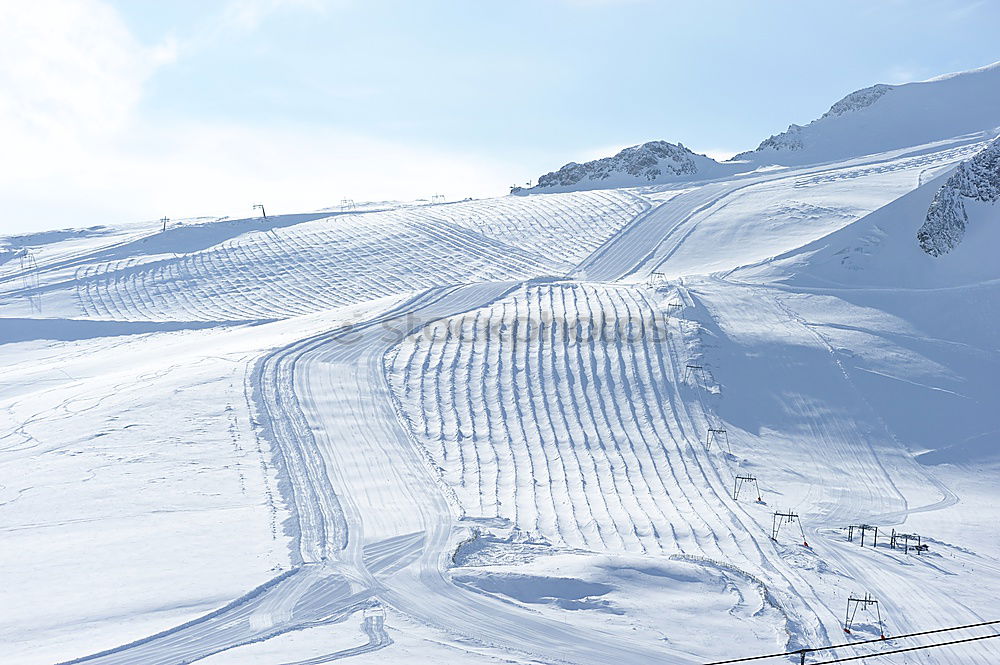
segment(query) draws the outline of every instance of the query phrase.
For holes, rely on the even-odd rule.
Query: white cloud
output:
[[[881,80],[889,84],[902,84],[921,80],[923,77],[917,69],[901,65],[897,65],[887,69]]]
[[[323,12],[336,6],[342,6],[347,4],[347,0],[230,0],[225,6],[221,15],[221,25],[225,27],[234,28],[249,32],[256,30],[265,20],[268,16],[278,11],[288,9],[299,9],[317,12]]]
[[[157,66],[171,58],[169,45],[146,49],[137,43],[114,11],[96,0],[34,0],[27,3],[0,3],[0,84],[4,92],[0,108],[1,130],[6,134],[27,132],[45,137],[68,139],[113,131],[127,120],[139,97],[142,84]]]
[[[178,55],[172,42],[154,47],[140,45],[114,10],[97,0],[36,0],[31,3],[0,3],[0,83],[6,95],[0,100],[0,139],[8,157],[0,163],[0,200],[4,200],[5,212],[0,234],[22,230],[88,225],[157,218],[240,213],[249,214],[252,203],[265,202],[269,212],[295,211],[336,204],[341,199],[413,198],[439,192],[452,196],[499,194],[508,179],[493,165],[456,153],[443,153],[426,146],[400,145],[329,128],[300,127],[295,129],[191,121],[156,124],[142,116],[140,102],[145,84],[158,68]]]

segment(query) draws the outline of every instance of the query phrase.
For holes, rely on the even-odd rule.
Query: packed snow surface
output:
[[[925,83],[867,88],[836,103],[824,117],[720,170],[672,144],[647,144],[620,157],[554,174],[551,188],[495,199],[426,205],[376,204],[363,209],[238,220],[191,219],[164,229],[156,224],[60,231],[0,239],[0,607],[1,661],[14,663],[317,665],[321,663],[698,663],[849,642],[837,655],[859,657],[936,641],[934,636],[900,639],[901,634],[1000,619],[1000,539],[996,534],[1000,382],[1000,224],[995,224],[996,146],[987,119],[1000,126],[994,99],[994,67]],[[1000,662],[1000,640],[982,640],[884,658],[885,662],[958,664]],[[876,597],[881,612],[859,611],[844,633],[849,596]],[[892,533],[919,534],[927,551],[889,547]],[[922,249],[917,230],[933,218],[931,232],[937,256]],[[854,531],[861,524],[879,528],[877,547]],[[757,168],[776,155],[787,155],[787,169]]]

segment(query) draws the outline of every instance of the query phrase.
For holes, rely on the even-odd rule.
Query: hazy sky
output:
[[[33,0],[0,4],[0,137],[5,157],[0,166],[1,234],[24,230],[218,214],[250,214],[252,203],[264,202],[272,214],[335,205],[342,199],[490,196],[569,162],[594,158],[643,141],[663,138],[718,157],[754,147],[767,136],[816,117],[847,92],[879,82],[905,82],[1000,61],[996,37],[1000,3],[990,1],[664,2],[633,0],[438,1],[428,0]]]

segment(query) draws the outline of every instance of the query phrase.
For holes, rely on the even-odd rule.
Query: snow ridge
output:
[[[657,181],[666,173],[667,177],[674,176],[692,175],[699,172],[694,157],[700,157],[681,144],[674,144],[664,141],[653,141],[626,148],[613,156],[590,161],[581,164],[573,162],[567,164],[558,170],[539,176],[537,187],[570,186],[587,179],[594,180],[606,180],[613,175],[624,174],[649,182]]]
[[[831,108],[818,119],[811,122],[805,126],[791,124],[786,131],[779,134],[773,135],[761,142],[755,150],[741,153],[733,157],[730,161],[735,161],[746,159],[754,154],[766,149],[795,151],[802,150],[805,146],[802,135],[804,129],[821,121],[864,109],[870,106],[880,99],[884,94],[897,86],[883,84],[878,84],[852,92],[831,106]]]
[[[744,159],[755,152],[769,148],[776,150],[801,150],[804,146],[801,136],[802,126],[794,124],[791,124],[785,132],[775,135],[773,135],[761,142],[756,151],[751,151],[738,154],[732,158],[733,161]]]
[[[887,92],[895,88],[895,86],[884,84],[877,84],[866,88],[858,90],[847,95],[842,99],[834,104],[821,118],[826,118],[840,115],[865,108],[871,105],[877,101]]]
[[[958,245],[964,236],[968,218],[965,200],[993,203],[1000,199],[1000,138],[972,158],[962,163],[936,194],[929,207],[925,221],[916,235],[921,248],[926,253],[936,257],[947,253]]]

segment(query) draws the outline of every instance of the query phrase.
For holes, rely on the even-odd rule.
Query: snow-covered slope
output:
[[[949,127],[918,127],[928,141],[836,162],[758,170],[731,178],[674,147],[644,167],[642,153],[569,184],[588,187],[626,174],[631,187],[331,214],[191,223],[165,231],[146,227],[46,234],[0,241],[0,583],[2,661],[28,665],[74,662],[103,665],[385,663],[696,663],[853,641],[835,654],[857,658],[914,643],[876,638],[992,619],[1000,613],[1000,547],[996,538],[999,411],[1000,224],[992,223],[994,151],[982,137],[941,136],[964,126],[960,110]],[[950,194],[968,213],[962,240],[936,257],[920,248],[917,231]],[[837,105],[815,126],[851,130],[844,145],[871,148],[844,118],[880,108],[905,87],[872,88]],[[979,641],[903,656],[924,665],[997,662],[997,641]],[[859,610],[850,634],[842,632],[847,597],[868,592],[878,598],[882,621]],[[888,547],[885,532],[919,532],[929,549],[919,555]],[[847,540],[846,525],[878,525],[878,548]],[[990,79],[993,69],[928,84]]]
[[[242,220],[242,224],[219,223],[170,229],[111,247],[95,244],[78,259],[63,257],[60,247],[31,238],[11,239],[21,253],[27,247],[41,268],[31,272],[38,284],[0,276],[0,310],[8,314],[33,314],[37,305],[50,315],[137,321],[247,321],[289,317],[442,284],[481,280],[500,280],[566,273],[627,223],[650,206],[641,197],[622,191],[595,191],[531,198],[517,197],[331,216],[305,215],[289,226],[279,221]],[[18,259],[8,263],[20,269]]]
[[[1000,62],[978,69],[939,77],[926,81],[895,85],[879,84],[853,92],[835,104],[824,115],[804,126],[793,124],[784,132],[764,140],[757,149],[737,155],[732,161],[742,161],[757,165],[774,164],[786,165],[825,162],[917,145],[967,134],[985,132],[995,134],[1000,125]]]
[[[982,396],[993,394],[998,370],[997,323],[1000,319],[1000,226],[995,205],[990,202],[997,147],[993,142],[973,157],[855,222],[814,241],[770,259],[727,273],[727,281],[771,285],[789,307],[799,310],[832,345],[845,353],[845,369],[903,443],[925,463],[1000,462],[995,433],[1000,430],[1000,416],[982,402]],[[941,217],[943,201],[968,211],[968,220]],[[931,237],[943,245],[945,239],[957,240],[946,253],[932,254],[923,248]],[[962,222],[962,228],[937,225]],[[971,195],[963,204],[963,192]]]
[[[831,285],[854,287],[935,288],[964,286],[1000,279],[1000,264],[995,260],[1000,241],[999,210],[995,204],[1000,144],[989,144],[953,171],[947,171],[859,220],[823,237],[760,263],[742,269],[737,274],[762,279],[778,278],[800,285],[820,286]]]

